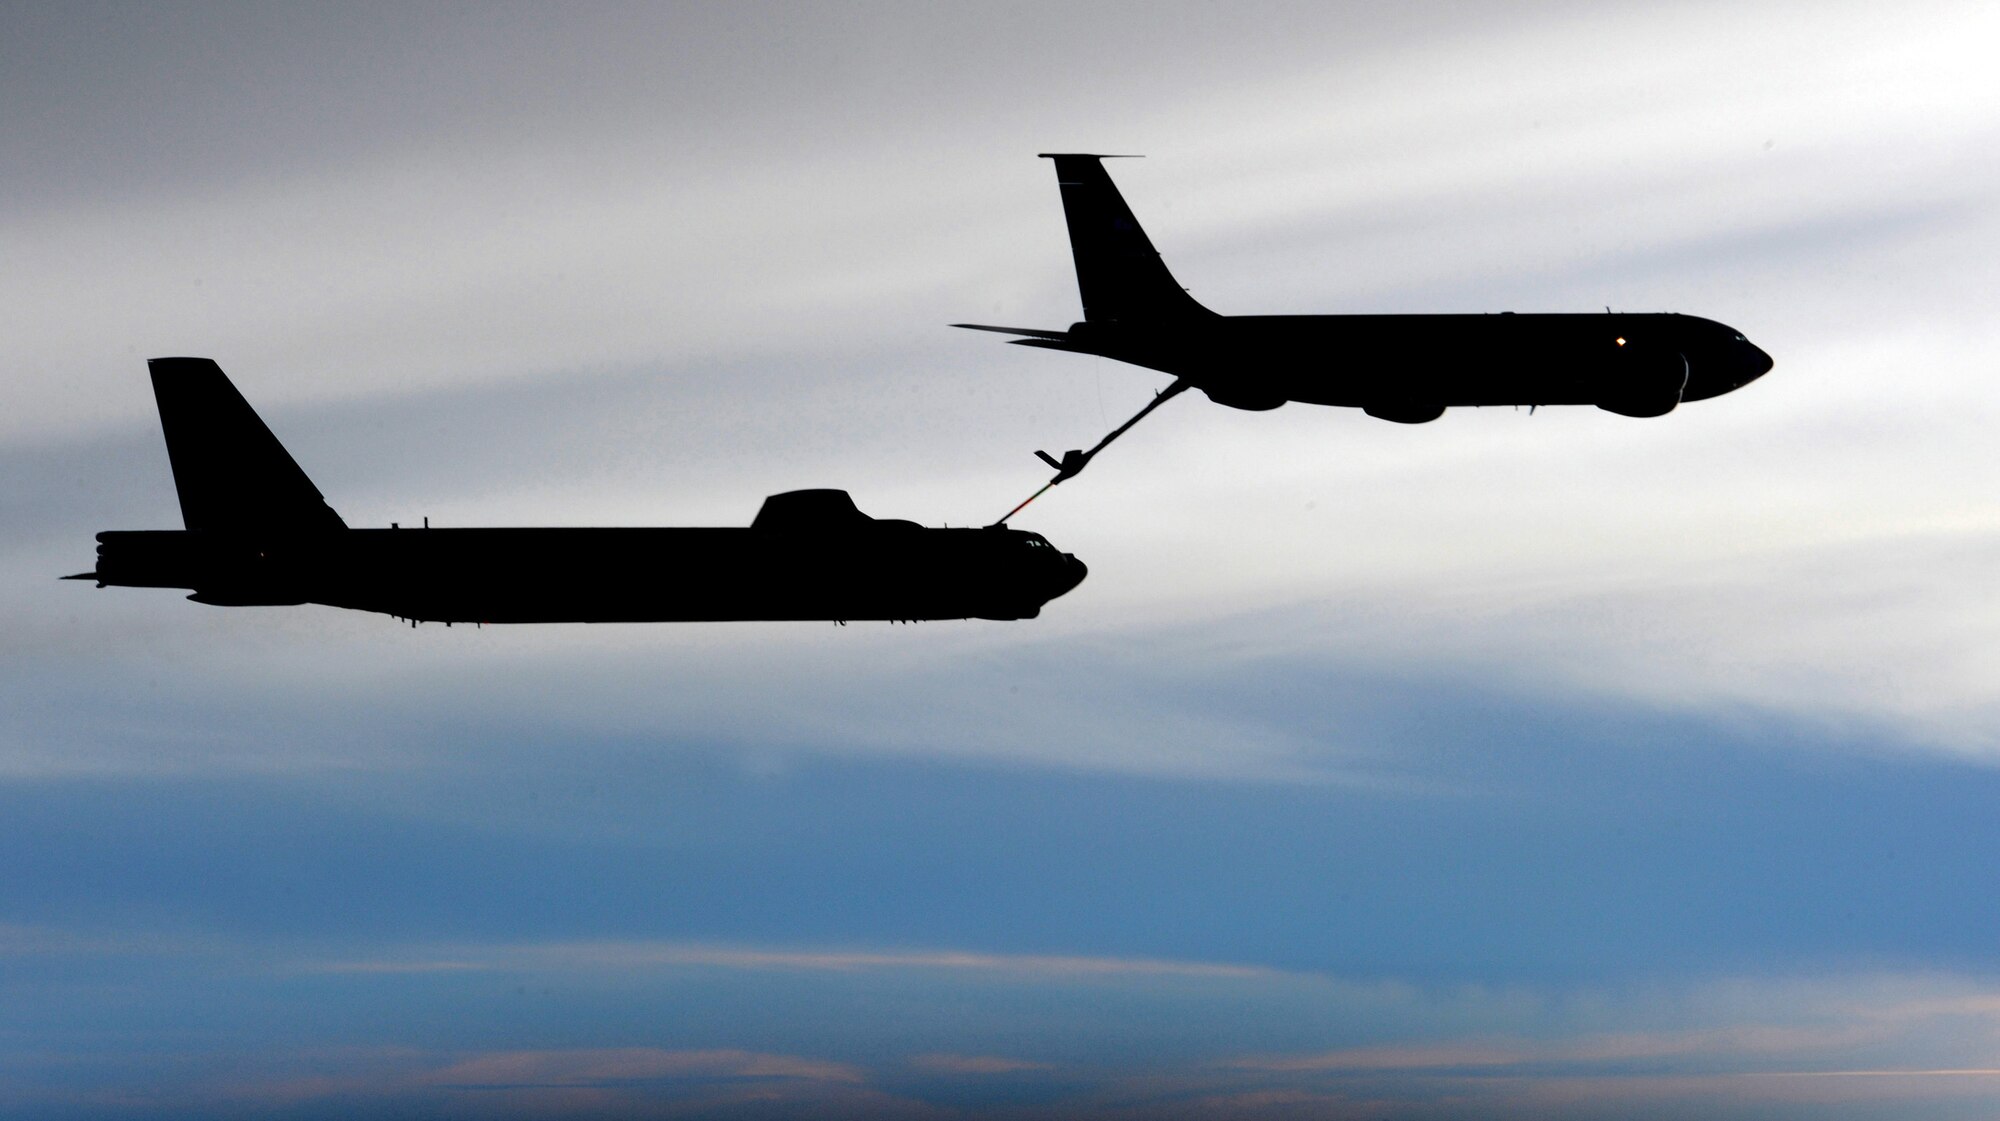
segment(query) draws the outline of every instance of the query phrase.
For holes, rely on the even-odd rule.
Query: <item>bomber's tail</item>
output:
[[[1054,160],[1063,200],[1086,321],[1141,321],[1210,316],[1214,314],[1192,298],[1170,273],[1100,162],[1107,156],[1077,153],[1043,153],[1042,157]]]
[[[148,360],[150,374],[187,530],[309,531],[343,529],[346,525],[214,361],[206,358],[173,357]]]

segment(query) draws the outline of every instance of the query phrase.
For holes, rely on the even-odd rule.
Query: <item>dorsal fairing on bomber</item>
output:
[[[874,524],[875,520],[858,509],[848,492],[838,489],[803,489],[767,496],[752,522],[751,529],[766,532],[811,532],[848,531]]]
[[[767,497],[751,525],[752,530],[768,533],[828,533],[853,532],[868,529],[922,529],[920,524],[910,520],[875,518],[860,511],[846,490],[821,488],[785,492]]]
[[[186,529],[191,530],[289,532],[345,529],[345,524],[295,461],[212,359],[191,357],[151,358],[148,365]]]
[[[1192,317],[1207,318],[1215,314],[1192,298],[1172,275],[1100,162],[1113,156],[1082,153],[1041,153],[1055,164],[1068,226],[1085,320],[1089,322],[1158,321]]]

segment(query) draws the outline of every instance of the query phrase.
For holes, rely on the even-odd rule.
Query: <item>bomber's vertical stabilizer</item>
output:
[[[1154,321],[1214,315],[1192,298],[1174,279],[1101,164],[1102,155],[1042,153],[1055,162],[1073,250],[1085,321]]]
[[[148,366],[187,530],[301,531],[343,529],[346,525],[217,365],[208,358],[172,357],[149,360]]]

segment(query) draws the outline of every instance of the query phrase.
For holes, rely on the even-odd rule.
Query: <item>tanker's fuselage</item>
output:
[[[1743,386],[1772,368],[1771,358],[1732,327],[1699,317],[1670,314],[1499,314],[1460,315],[1190,316],[1176,319],[1078,322],[1055,348],[1099,354],[1180,376],[1222,404],[1267,409],[1289,401],[1370,409],[1514,405],[1596,405],[1645,416],[1667,411],[1680,402],[1711,398]]]

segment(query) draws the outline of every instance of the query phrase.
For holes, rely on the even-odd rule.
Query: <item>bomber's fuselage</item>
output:
[[[319,603],[429,621],[512,623],[764,620],[899,620],[1034,617],[1046,602],[1079,584],[1086,567],[1036,534],[1007,529],[927,529],[908,522],[874,521],[836,529],[640,528],[354,529],[282,534],[201,531],[101,532],[96,577],[101,584],[186,588],[197,601],[229,605]]]
[[[65,578],[112,586],[188,588],[196,602],[236,606],[317,603],[423,620],[484,623],[1027,618],[1083,580],[1086,567],[1036,534],[1006,529],[928,529],[909,521],[869,518],[841,489],[796,490],[768,497],[748,528],[647,528],[349,529],[212,359],[168,356],[148,361],[186,530],[99,533],[96,569]]]

